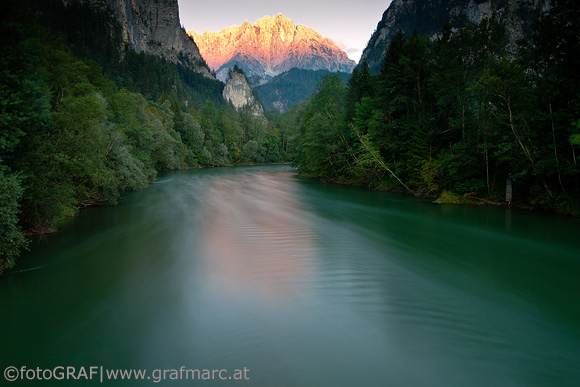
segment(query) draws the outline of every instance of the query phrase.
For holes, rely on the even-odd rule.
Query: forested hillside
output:
[[[266,83],[255,87],[255,89],[266,110],[275,110],[284,112],[311,96],[314,92],[318,82],[324,74],[330,74],[329,70],[310,70],[294,68],[276,76]],[[342,72],[341,76],[346,83],[351,74]]]
[[[123,191],[141,189],[154,179],[158,171],[206,165],[285,161],[288,156],[287,133],[281,118],[273,116],[269,121],[245,111],[237,112],[222,99],[223,84],[182,66],[151,55],[137,53],[120,46],[118,25],[107,10],[81,6],[74,2],[65,8],[60,1],[10,1],[3,1],[0,19],[0,202],[0,272],[13,264],[20,251],[27,243],[23,233],[50,232],[59,220],[74,214],[80,207],[113,202]]]
[[[514,200],[516,204],[568,214],[580,215],[580,42],[580,13],[570,1],[557,1],[554,10],[534,25],[533,39],[522,43],[517,56],[506,50],[503,28],[493,20],[485,20],[478,26],[470,25],[455,32],[447,24],[438,39],[432,41],[415,33],[407,39],[401,31],[392,39],[379,75],[371,75],[365,62],[355,70],[345,88],[337,75],[326,77],[319,85],[316,94],[300,108],[299,147],[294,163],[304,175],[385,189],[405,191],[415,195],[441,195],[440,200],[450,202],[501,202],[505,201],[506,179],[512,179],[514,186]]]

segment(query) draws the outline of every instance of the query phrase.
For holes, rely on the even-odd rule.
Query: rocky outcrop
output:
[[[74,2],[86,4],[96,7],[107,8],[111,11],[121,28],[121,34],[122,42],[137,53],[143,52],[162,57],[174,63],[179,63],[203,74],[208,77],[214,78],[207,65],[204,61],[194,41],[181,27],[179,16],[178,0],[62,0],[67,5]]]
[[[211,69],[215,71],[218,79],[225,80],[229,70],[236,64],[243,68],[253,84],[258,84],[290,69],[295,67],[303,69],[351,72],[356,63],[349,59],[346,53],[337,46],[328,38],[324,38],[313,29],[300,25],[294,25],[292,21],[281,14],[274,17],[267,16],[257,21],[253,25],[246,21],[240,26],[232,26],[217,32],[205,32],[202,36],[192,30],[187,32],[193,38]]]
[[[510,47],[514,47],[518,40],[529,36],[532,23],[544,12],[550,11],[550,0],[393,0],[383,16],[362,55],[361,60],[366,60],[372,72],[378,72],[392,36],[400,29],[408,35],[412,34],[415,29],[423,36],[433,36],[440,32],[445,21],[449,20],[453,27],[459,28],[471,23],[478,24],[485,18],[489,18],[493,15],[506,27],[506,36]]]
[[[223,91],[223,98],[227,101],[232,103],[236,110],[244,109],[248,109],[255,115],[262,115],[264,111],[262,104],[254,93],[246,76],[243,71],[236,67],[232,70],[230,70],[229,76],[227,79],[226,85]]]

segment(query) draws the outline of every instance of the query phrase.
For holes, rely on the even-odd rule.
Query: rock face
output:
[[[267,16],[257,21],[253,25],[246,21],[240,26],[232,26],[215,33],[206,31],[202,36],[191,30],[187,32],[193,38],[211,69],[215,71],[218,79],[225,80],[229,71],[236,63],[243,68],[253,84],[258,84],[294,67],[305,69],[351,72],[356,63],[349,59],[346,53],[337,46],[328,38],[323,38],[315,31],[310,28],[300,25],[294,25],[292,21],[281,14],[274,17]]]
[[[248,108],[255,115],[262,115],[264,112],[263,106],[259,100],[254,94],[247,78],[243,71],[235,67],[230,73],[223,91],[223,98],[227,101],[231,102],[236,109],[237,110]]]
[[[179,63],[195,70],[208,77],[214,78],[203,59],[194,41],[181,27],[179,16],[178,0],[62,0],[66,5],[73,2],[88,4],[95,7],[108,8],[120,25],[121,29],[122,42],[138,53],[143,52],[163,57],[172,62]]]
[[[445,21],[449,20],[453,27],[458,28],[462,27],[469,23],[479,24],[484,18],[490,18],[493,14],[506,28],[506,36],[511,47],[515,47],[515,42],[520,39],[529,36],[531,23],[539,17],[541,13],[549,11],[550,7],[550,0],[408,0],[393,0],[383,16],[362,55],[361,60],[366,60],[372,72],[378,72],[392,36],[401,28],[408,36],[416,29],[422,36],[432,36],[440,32]]]

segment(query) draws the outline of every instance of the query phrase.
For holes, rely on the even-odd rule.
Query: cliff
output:
[[[550,10],[550,0],[403,0],[393,0],[383,16],[362,55],[361,60],[366,60],[372,72],[378,72],[392,36],[400,29],[404,31],[406,35],[412,34],[415,29],[423,36],[432,36],[438,34],[447,19],[456,28],[462,27],[469,23],[479,24],[484,18],[496,17],[499,22],[505,26],[509,47],[514,47],[518,40],[529,36],[532,23],[543,13]]]
[[[138,53],[144,52],[162,57],[172,62],[181,64],[203,74],[210,78],[214,78],[193,40],[181,27],[177,0],[62,0],[65,5],[76,2],[90,5],[94,7],[109,8],[121,28],[122,43]]]
[[[246,21],[240,26],[232,26],[217,32],[205,32],[202,36],[192,30],[188,31],[198,46],[202,55],[220,80],[225,80],[229,71],[236,63],[243,69],[254,84],[262,82],[295,67],[305,69],[351,72],[356,63],[349,59],[346,53],[337,46],[328,38],[324,38],[313,29],[300,25],[294,25],[292,21],[283,15],[279,14],[274,17],[267,16],[257,21],[253,25]]]
[[[261,115],[265,112],[261,103],[254,93],[246,76],[243,71],[236,67],[230,71],[229,76],[226,81],[226,85],[223,91],[223,96],[225,100],[231,102],[236,109],[237,110],[248,108],[255,115]]]

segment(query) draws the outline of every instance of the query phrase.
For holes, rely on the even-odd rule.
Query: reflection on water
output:
[[[310,227],[294,194],[297,183],[289,178],[291,172],[273,176],[258,174],[214,181],[206,189],[201,217],[206,221],[202,230],[204,249],[203,258],[209,274],[218,287],[226,286],[234,291],[252,292],[259,291],[263,297],[292,297],[289,286],[306,277],[311,269],[307,259],[312,253],[311,232]]]
[[[20,261],[19,274],[0,280],[0,332],[4,332],[0,353],[0,369],[9,365],[35,367],[102,365],[111,368],[249,368],[250,381],[235,384],[258,386],[477,386],[580,385],[580,259],[580,221],[512,209],[437,205],[408,197],[302,180],[287,166],[205,169],[168,173],[146,190],[130,194],[116,207],[89,209],[62,226],[60,232],[34,244]],[[199,385],[194,383],[171,381],[172,385]],[[140,386],[144,383],[126,381],[121,384]],[[78,385],[61,381],[53,385]]]

